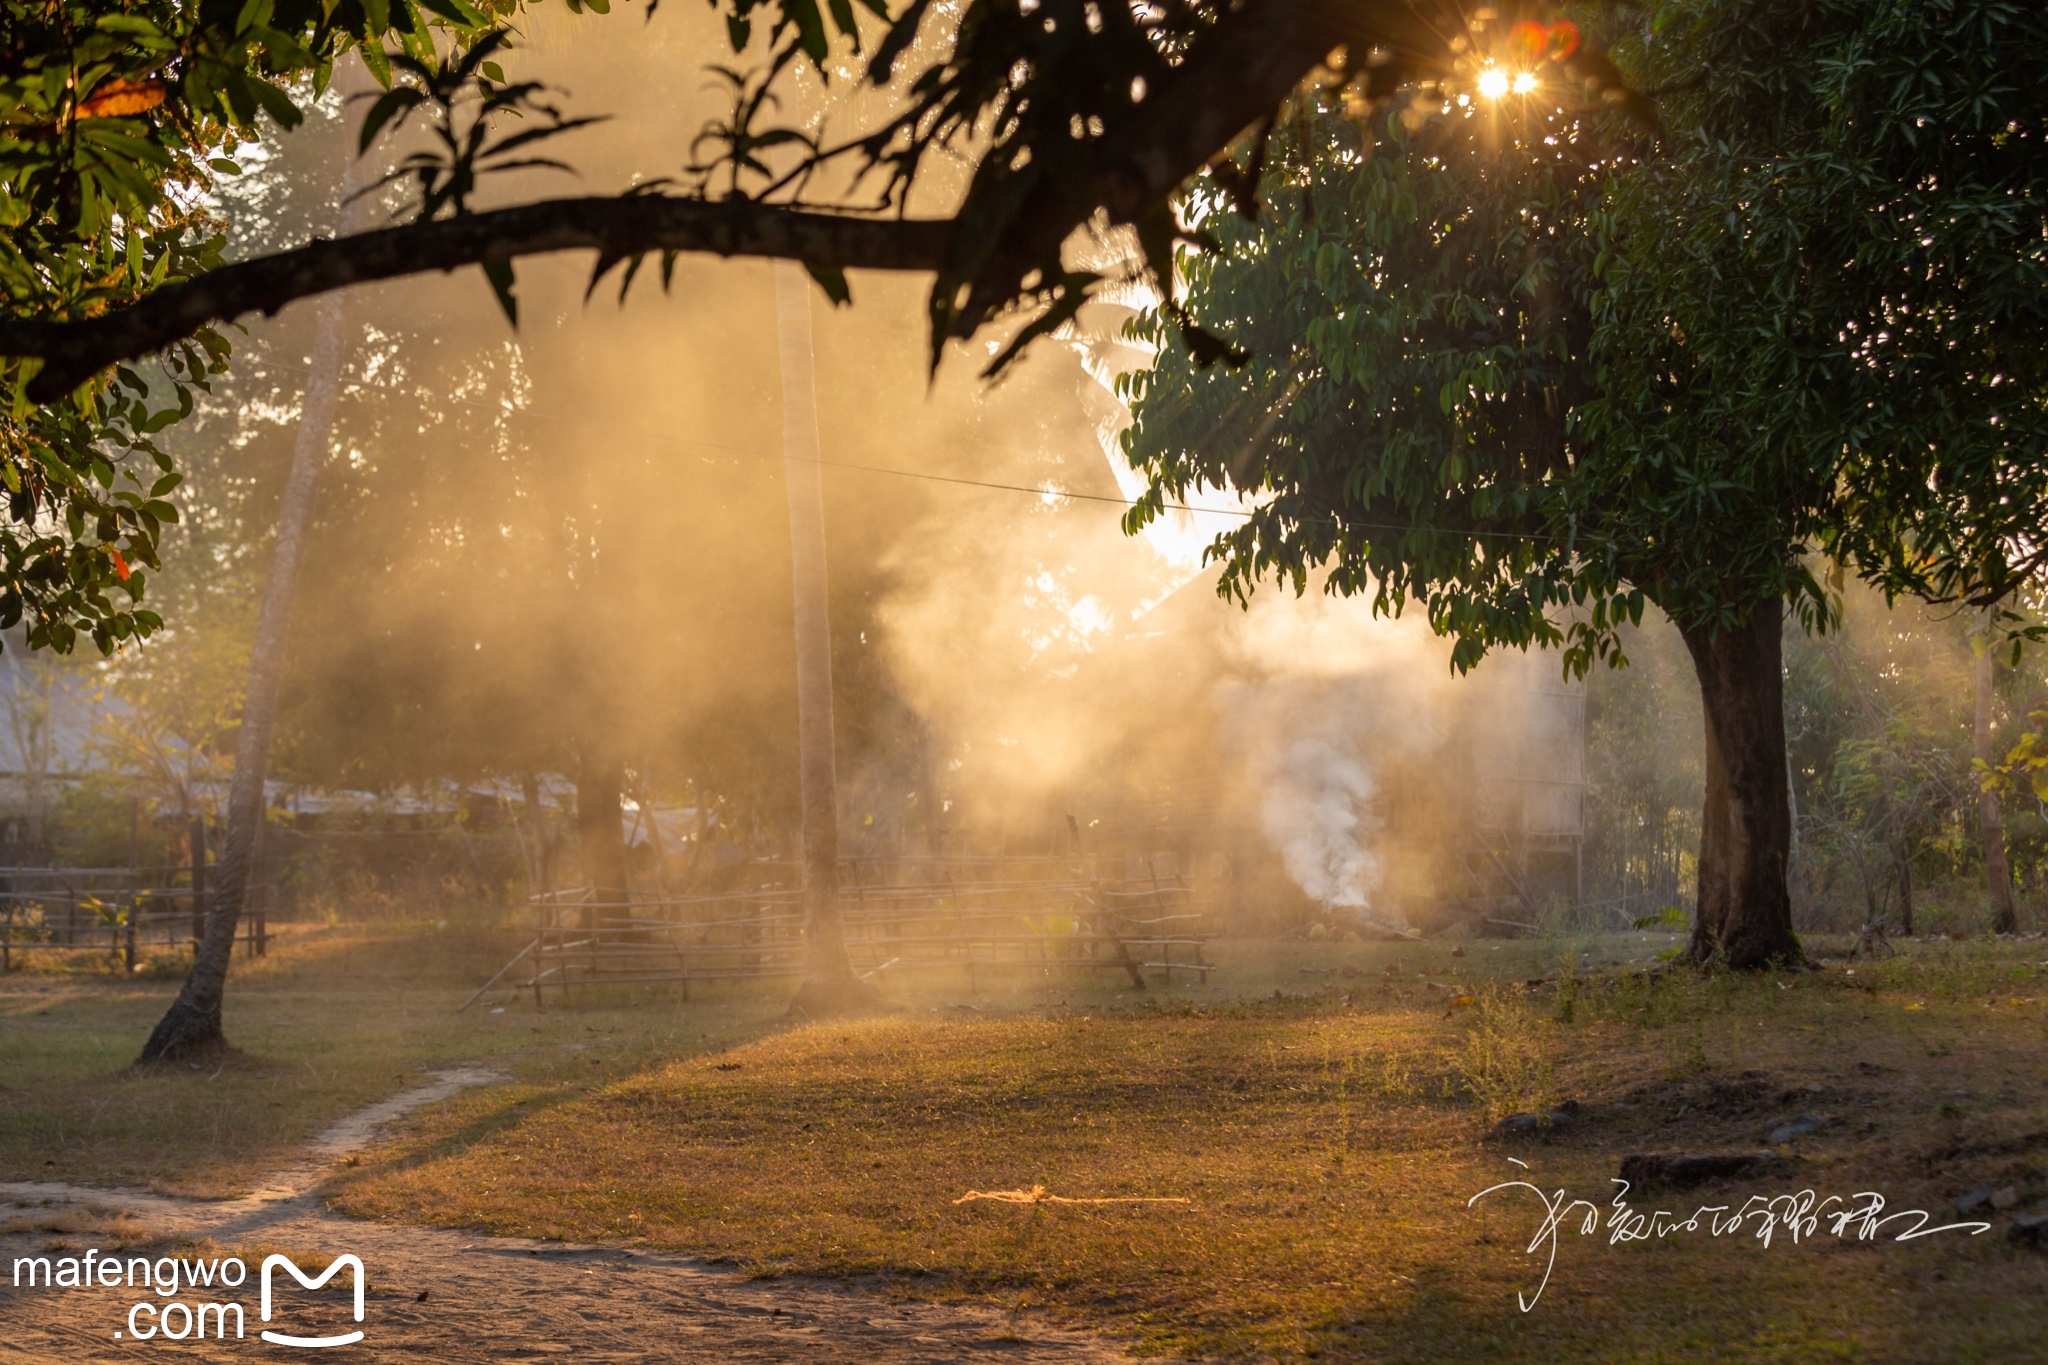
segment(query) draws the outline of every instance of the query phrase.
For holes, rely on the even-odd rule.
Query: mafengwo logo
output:
[[[317,1278],[309,1278],[289,1258],[279,1254],[271,1254],[262,1263],[260,1275],[260,1317],[266,1324],[272,1319],[272,1271],[283,1267],[304,1288],[317,1291],[345,1267],[351,1269],[353,1276],[353,1319],[360,1324],[364,1318],[364,1267],[360,1259],[351,1253],[336,1258]],[[307,1348],[321,1348],[351,1344],[362,1339],[365,1333],[359,1329],[344,1334],[321,1337],[300,1337],[266,1329],[260,1332],[261,1339],[275,1344]]]
[[[79,1256],[14,1258],[12,1279],[16,1288],[74,1289],[138,1288],[150,1291],[156,1298],[137,1301],[126,1310],[123,1329],[113,1332],[117,1339],[149,1341],[223,1340],[245,1338],[245,1311],[239,1300],[219,1297],[217,1289],[235,1290],[247,1282],[247,1265],[238,1257],[203,1259],[104,1256],[95,1248]],[[359,1256],[344,1253],[312,1276],[283,1254],[271,1254],[262,1261],[259,1273],[259,1337],[268,1343],[312,1350],[353,1344],[364,1339],[363,1329],[304,1336],[287,1330],[290,1315],[276,1311],[284,1305],[274,1301],[273,1283],[289,1277],[301,1289],[320,1292],[346,1270],[354,1323],[365,1318],[365,1268]]]

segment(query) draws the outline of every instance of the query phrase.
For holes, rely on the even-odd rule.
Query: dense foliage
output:
[[[0,11],[0,305],[9,316],[93,318],[221,264],[225,241],[210,193],[221,178],[240,174],[237,145],[257,135],[264,119],[286,130],[301,122],[301,104],[323,88],[338,55],[362,43],[381,68],[383,44],[427,58],[435,29],[479,32],[489,16],[459,0],[218,3],[146,0],[110,5],[71,0],[6,0]],[[162,625],[158,615],[140,604],[163,526],[178,516],[168,497],[181,478],[157,437],[193,410],[193,392],[224,368],[230,344],[219,329],[205,328],[161,353],[161,366],[117,367],[55,402],[33,403],[25,391],[42,364],[32,357],[0,360],[0,476],[10,500],[0,528],[0,627],[26,620],[30,645],[68,650],[83,635],[104,651]]]
[[[1448,99],[1415,129],[1412,111],[1363,126],[1327,101],[1295,126],[1259,224],[1206,218],[1223,250],[1186,259],[1190,311],[1252,353],[1244,370],[1204,366],[1159,312],[1146,325],[1163,356],[1130,386],[1137,418],[1129,449],[1153,485],[1133,524],[1200,486],[1233,486],[1258,495],[1258,510],[1214,545],[1227,592],[1329,563],[1334,591],[1374,593],[1389,610],[1420,600],[1467,666],[1492,645],[1569,640],[1577,669],[1615,648],[1615,627],[1654,600],[1684,626],[1717,627],[1784,595],[1828,609],[1808,551],[1826,552],[1893,592],[1990,602],[2008,594],[2033,565],[2048,473],[2044,466],[2048,108],[2033,74],[2048,51],[2048,18],[2004,2],[1766,5],[1744,0],[1682,0],[1616,36],[1617,59],[1662,99],[1657,137],[1567,105],[1552,82],[1493,100]]]

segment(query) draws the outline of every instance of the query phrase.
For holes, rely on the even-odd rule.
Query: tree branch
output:
[[[1008,302],[1018,279],[1055,254],[1066,237],[1102,207],[1112,223],[1133,224],[1167,199],[1249,127],[1272,115],[1337,45],[1357,47],[1354,61],[1375,43],[1394,50],[1402,76],[1424,63],[1449,60],[1449,48],[1405,0],[1248,0],[1199,38],[1176,67],[1156,81],[1128,120],[1104,141],[1086,178],[1040,179],[992,239],[966,232],[955,238],[952,275],[973,285],[969,298],[952,316],[951,335],[968,336]]]
[[[1132,223],[1158,207],[1249,126],[1272,114],[1336,44],[1386,49],[1395,63],[1362,79],[1373,88],[1449,60],[1444,39],[1408,0],[1247,0],[1194,42],[1179,65],[1157,76],[1146,97],[1101,145],[1082,174],[1041,178],[1016,202],[1000,191],[989,204],[972,195],[952,220],[884,220],[742,200],[709,201],[648,195],[556,200],[312,243],[281,254],[231,265],[156,291],[126,308],[84,321],[0,320],[0,355],[39,357],[47,362],[26,389],[32,401],[52,402],[109,364],[155,352],[209,324],[256,312],[273,314],[290,301],[354,284],[566,250],[596,250],[603,262],[657,249],[793,259],[818,267],[936,272],[948,301],[957,283],[970,286],[963,306],[943,305],[934,315],[946,335],[969,336],[1019,297],[1020,288],[1072,233],[1103,209],[1113,223]]]
[[[153,353],[209,324],[256,312],[272,315],[294,300],[357,284],[565,250],[594,250],[611,259],[667,250],[794,259],[825,268],[938,270],[947,259],[954,227],[950,220],[876,220],[742,201],[716,202],[649,195],[554,200],[315,242],[275,255],[229,265],[152,293],[130,307],[80,322],[0,320],[0,354],[43,358],[46,363],[26,390],[33,401],[52,402],[109,364]]]

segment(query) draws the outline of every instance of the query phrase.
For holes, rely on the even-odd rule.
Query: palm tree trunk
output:
[[[1980,831],[1991,910],[1991,933],[2000,934],[2014,933],[2018,925],[2011,877],[2006,851],[2001,805],[1996,789],[1980,786],[1979,807]],[[1985,615],[1986,631],[1976,659],[1974,726],[1974,756],[1988,767],[1997,764],[1992,735],[1995,660],[1989,628],[1991,618],[1988,609]]]
[[[854,975],[846,948],[837,891],[838,831],[828,586],[810,307],[811,284],[800,264],[779,261],[774,267],[777,324],[783,395],[785,473],[792,549],[807,956],[805,979],[792,1005],[792,1014],[829,1014],[864,1005],[872,993]]]
[[[149,1063],[215,1052],[226,1046],[221,1010],[236,930],[254,875],[259,832],[265,813],[264,789],[296,583],[315,507],[318,477],[329,450],[346,338],[346,295],[336,291],[322,298],[296,442],[284,492],[251,654],[221,853],[209,903],[205,931],[182,991],[148,1038],[139,1060]],[[341,233],[357,230],[368,215],[368,205],[350,199],[363,182],[359,161],[349,156],[342,177]],[[365,83],[359,64],[350,62],[343,97]]]

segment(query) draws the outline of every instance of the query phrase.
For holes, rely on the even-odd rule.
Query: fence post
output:
[[[128,976],[132,976],[136,967],[137,945],[137,927],[138,897],[130,894],[124,936],[124,961]]]
[[[192,939],[196,950],[203,939],[207,914],[206,870],[207,866],[206,832],[204,818],[194,818],[191,828]]]

